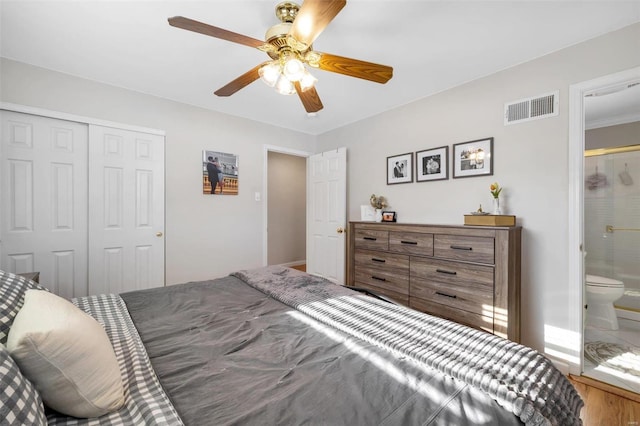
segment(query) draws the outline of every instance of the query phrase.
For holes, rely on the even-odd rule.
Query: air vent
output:
[[[559,91],[553,92],[533,97],[511,102],[505,104],[504,125],[509,125],[558,115],[558,105]]]

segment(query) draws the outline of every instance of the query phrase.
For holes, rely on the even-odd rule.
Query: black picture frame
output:
[[[489,176],[493,175],[493,144],[495,138],[492,137],[454,144],[453,149],[452,155],[453,161],[453,178],[460,178],[482,176]]]
[[[425,182],[449,179],[449,146],[443,146],[435,148],[415,152],[416,168],[416,182]]]
[[[387,157],[387,185],[407,183],[413,182],[413,153],[408,153]]]
[[[383,211],[382,214],[382,222],[396,222],[396,212],[394,211]]]

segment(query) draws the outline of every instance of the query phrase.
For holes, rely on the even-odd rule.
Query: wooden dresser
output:
[[[417,310],[456,321],[519,342],[520,338],[520,315],[521,227],[497,227],[407,224],[367,222],[350,222],[348,231],[349,239],[347,271],[347,285],[369,289]]]

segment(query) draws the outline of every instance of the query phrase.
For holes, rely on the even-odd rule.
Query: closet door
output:
[[[2,133],[0,147],[0,268],[7,271],[17,273],[39,271],[41,283],[55,293],[67,298],[85,295],[87,291],[87,143],[88,128],[85,124],[8,111],[0,111]]]
[[[89,272],[90,294],[113,293],[162,286],[164,282],[164,138],[160,136],[94,125],[90,125],[89,170]]]

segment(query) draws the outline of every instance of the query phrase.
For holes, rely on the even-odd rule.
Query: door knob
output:
[[[162,237],[163,235],[163,233],[161,232],[157,232],[156,235],[158,237]]]
[[[339,234],[346,233],[346,229],[345,229],[342,227],[338,227],[336,231]]]

